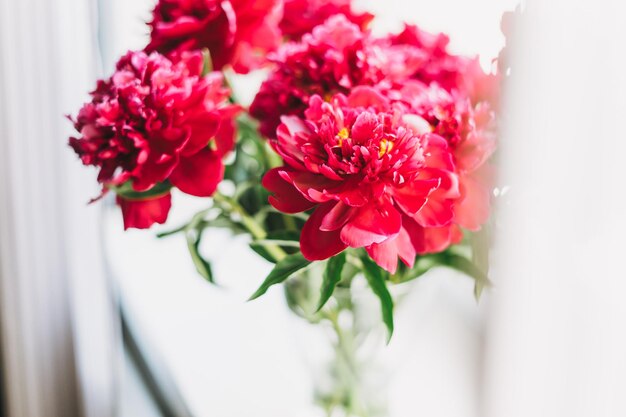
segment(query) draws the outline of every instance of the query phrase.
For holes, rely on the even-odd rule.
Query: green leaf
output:
[[[387,272],[383,270],[373,261],[369,257],[364,251],[360,256],[363,266],[363,271],[366,279],[369,285],[375,294],[380,300],[381,303],[382,317],[388,331],[388,342],[390,341],[394,330],[393,315],[393,309],[394,307],[393,300],[389,292],[386,284]]]
[[[323,274],[323,280],[320,299],[316,311],[317,313],[321,310],[332,295],[338,283],[341,281],[343,268],[346,262],[346,252],[341,252],[341,253],[329,259]]]
[[[253,251],[262,257],[266,260],[271,263],[276,263],[276,259],[265,249],[264,245],[255,243],[256,242],[253,242],[249,244],[249,246]]]
[[[295,231],[285,230],[277,230],[268,233],[267,237],[264,239],[254,241],[249,244],[250,248],[265,259],[272,263],[276,263],[276,258],[265,248],[268,246],[278,246],[289,254],[299,252],[299,233]]]
[[[215,283],[210,262],[205,259],[199,252],[199,248],[201,241],[203,229],[187,230],[186,236],[188,249],[197,272],[209,282],[211,283]]]
[[[311,261],[306,260],[300,252],[292,254],[285,257],[276,264],[274,268],[259,288],[248,300],[253,300],[266,293],[268,289],[272,286],[283,282],[296,272],[309,265]]]
[[[422,255],[417,257],[413,268],[406,270],[401,273],[401,268],[398,273],[391,276],[390,280],[395,284],[404,283],[416,279],[420,277],[433,268],[442,264],[442,257],[438,254],[431,255]]]
[[[476,266],[478,270],[483,272],[485,276],[489,274],[489,264],[490,230],[489,224],[487,224],[478,232],[474,233],[471,237],[470,241],[472,252],[472,263]],[[489,280],[486,281],[487,285],[484,285],[483,281],[476,280],[474,291],[476,299],[479,300],[485,286],[489,286]]]
[[[474,295],[478,301],[484,289],[492,285],[486,273],[484,272],[470,260],[457,254],[447,253],[445,265],[464,273],[475,280]]]

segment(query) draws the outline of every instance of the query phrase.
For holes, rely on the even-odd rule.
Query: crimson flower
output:
[[[284,36],[289,39],[296,40],[300,39],[304,34],[309,33],[317,26],[322,24],[330,17],[336,15],[343,15],[351,22],[364,29],[374,17],[371,13],[357,13],[352,10],[351,0],[285,0],[283,17],[280,23],[280,28]]]
[[[337,15],[330,18],[323,24],[318,26],[309,34],[304,35],[301,42],[294,42],[284,45],[271,59],[277,66],[262,85],[250,108],[250,114],[260,121],[260,130],[263,135],[272,138],[276,136],[276,129],[280,123],[280,117],[284,115],[302,115],[308,104],[309,98],[317,94],[325,98],[339,92],[347,94],[354,87],[360,85],[370,85],[382,80],[384,75],[376,61],[377,55],[367,51],[369,35],[342,15]]]
[[[234,142],[233,117],[239,109],[227,103],[229,92],[223,85],[222,75],[218,72],[202,76],[203,60],[201,53],[183,53],[179,62],[173,62],[158,53],[129,52],[119,62],[111,79],[99,81],[91,102],[84,104],[73,123],[80,136],[70,138],[70,145],[86,165],[99,167],[98,181],[108,189],[119,190],[126,226],[144,228],[155,222],[162,223],[167,215],[170,203],[165,198],[167,187],[163,190],[163,184],[171,184],[186,193],[196,196],[211,196],[222,178],[224,169],[222,158],[232,147]],[[127,198],[132,202],[144,201],[141,205],[122,204],[126,193],[122,193],[121,187],[125,187],[133,195]],[[146,202],[161,197],[158,202]],[[157,185],[161,191],[155,194]]]
[[[153,12],[153,18],[150,24],[152,29],[150,42],[146,50],[167,54],[206,48],[210,51],[213,69],[220,70],[229,63],[238,73],[245,73],[265,63],[265,53],[273,50],[280,44],[281,36],[278,26],[282,13],[282,0],[159,0]]]
[[[446,140],[435,134],[421,132],[419,116],[405,114],[399,106],[394,106],[381,94],[369,87],[358,87],[347,97],[339,93],[326,102],[319,96],[313,96],[303,118],[292,116],[283,117],[272,145],[284,160],[285,166],[268,171],[263,180],[264,186],[271,192],[270,203],[281,212],[294,213],[314,209],[301,232],[300,246],[303,256],[310,260],[322,260],[335,255],[348,247],[364,247],[375,262],[390,272],[396,272],[398,258],[411,267],[417,254],[424,244],[422,228],[448,226],[453,220],[453,202],[459,196],[458,183],[452,156]]]

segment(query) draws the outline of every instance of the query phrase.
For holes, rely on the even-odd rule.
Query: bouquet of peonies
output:
[[[131,51],[120,59],[111,78],[99,81],[90,101],[71,119],[78,133],[69,143],[85,165],[98,166],[102,194],[114,193],[123,215],[124,227],[144,229],[166,221],[171,205],[171,189],[207,199],[207,208],[184,225],[159,236],[184,232],[195,265],[202,275],[213,282],[210,263],[199,251],[203,232],[215,226],[250,235],[250,248],[276,265],[252,298],[317,264],[323,271],[315,308],[320,312],[338,288],[347,289],[355,277],[363,276],[382,305],[383,320],[391,334],[393,327],[393,299],[387,286],[415,279],[436,265],[459,269],[475,279],[477,297],[488,283],[483,231],[490,214],[492,170],[488,162],[496,147],[495,128],[500,76],[483,72],[477,59],[454,55],[447,50],[448,38],[407,24],[402,32],[376,38],[367,28],[374,15],[354,12],[349,0],[160,0],[153,11],[150,42],[143,51]],[[229,86],[233,73],[243,74],[263,68],[267,75],[249,108],[238,103]]]

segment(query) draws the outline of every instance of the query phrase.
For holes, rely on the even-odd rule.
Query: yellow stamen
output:
[[[338,146],[342,147],[343,141],[349,137],[349,131],[348,129],[344,127],[337,133],[338,139],[339,137]]]
[[[394,143],[386,139],[382,139],[380,142],[379,148],[378,157],[381,158],[387,153],[391,152],[394,146]]]

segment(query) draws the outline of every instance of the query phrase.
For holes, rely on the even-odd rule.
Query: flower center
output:
[[[338,146],[342,147],[341,146],[343,145],[343,141],[348,138],[350,133],[348,129],[349,128],[344,127],[337,133],[338,141]]]
[[[380,142],[379,146],[378,157],[379,159],[383,157],[387,153],[391,152],[394,147],[394,143],[385,138],[383,138]]]

